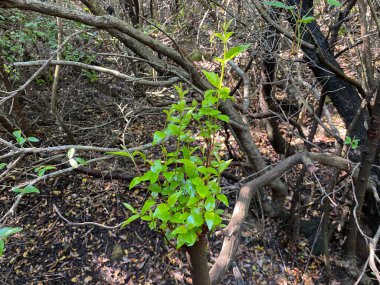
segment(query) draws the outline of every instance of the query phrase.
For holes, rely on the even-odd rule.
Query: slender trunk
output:
[[[205,236],[200,236],[198,241],[192,246],[187,248],[187,250],[190,256],[191,265],[192,283],[194,285],[210,285],[211,283],[209,273],[208,262],[206,254],[207,252],[206,248],[207,248]]]
[[[361,225],[361,216],[362,208],[372,167],[379,143],[380,137],[380,88],[378,88],[372,116],[371,117],[369,125],[367,142],[362,151],[363,155],[362,154],[361,166],[356,184],[356,188],[354,192],[356,200],[353,204],[350,218],[348,224],[348,234],[345,246],[345,251],[344,253],[346,257],[353,260],[356,259],[356,249],[358,228],[356,224]]]

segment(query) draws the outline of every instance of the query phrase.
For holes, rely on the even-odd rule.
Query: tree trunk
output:
[[[302,49],[306,57],[304,57],[322,88],[322,94],[326,94],[330,99],[337,111],[344,121],[347,128],[349,126],[361,104],[361,99],[355,87],[343,79],[336,76],[317,54],[318,51],[302,46]],[[343,71],[329,48],[329,44],[325,37],[322,33],[316,21],[313,21],[305,27],[306,31],[301,33],[302,35],[302,40],[317,45],[320,49],[325,59],[332,65],[341,71]],[[353,131],[353,135],[360,139],[360,143],[364,143],[366,138],[366,131],[364,127],[364,123],[368,117],[368,113],[366,110],[360,117]],[[302,7],[301,16],[313,16],[313,1],[297,0],[290,0],[286,2],[290,5],[295,5],[298,7]],[[291,16],[288,21],[294,25],[296,20]]]
[[[192,279],[193,285],[211,285],[210,280],[208,264],[207,255],[206,256],[207,251],[206,238],[202,235],[196,243],[192,247],[187,247],[187,251],[190,255]]]
[[[359,177],[356,184],[355,194],[357,202],[353,204],[350,218],[348,224],[348,234],[345,246],[345,256],[350,259],[356,259],[356,248],[358,228],[357,224],[361,225],[361,213],[363,204],[372,167],[379,143],[380,137],[380,88],[378,88],[372,116],[369,125],[367,142],[362,151],[363,155],[362,157],[361,166],[358,177]]]

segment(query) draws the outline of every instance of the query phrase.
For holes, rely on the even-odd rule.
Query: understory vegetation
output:
[[[325,284],[380,284],[378,245],[380,236],[379,187],[380,96],[379,79],[380,38],[379,2],[371,0],[282,1],[150,0],[1,0],[0,6],[0,281],[4,284]]]

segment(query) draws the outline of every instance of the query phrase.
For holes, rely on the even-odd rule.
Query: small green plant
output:
[[[87,162],[83,159],[79,157],[74,157],[75,153],[75,149],[74,148],[70,148],[67,154],[67,156],[69,160],[69,164],[75,169],[79,167],[81,165],[85,165]]]
[[[82,70],[82,74],[91,82],[89,83],[94,83],[98,81],[98,76],[96,72],[92,70]]]
[[[215,59],[221,64],[220,75],[214,72],[202,71],[214,89],[205,91],[201,104],[194,100],[191,104],[186,103],[185,97],[188,91],[184,90],[181,85],[175,87],[180,99],[169,110],[165,110],[166,116],[165,128],[160,131],[156,131],[153,138],[153,144],[161,146],[162,158],[150,161],[142,153],[112,152],[112,154],[126,156],[133,159],[134,155],[140,155],[150,167],[148,171],[134,178],[130,184],[130,190],[143,182],[151,194],[139,211],[129,204],[124,202],[124,206],[133,214],[122,224],[125,226],[139,218],[148,222],[151,229],[162,231],[169,240],[175,240],[177,249],[184,245],[191,247],[197,241],[198,237],[222,225],[221,215],[224,211],[218,207],[221,203],[228,207],[228,198],[221,192],[220,181],[221,174],[228,166],[230,162],[222,159],[218,154],[219,146],[215,136],[220,129],[219,122],[229,122],[228,116],[222,114],[218,109],[220,103],[230,98],[230,88],[223,86],[225,67],[228,61],[247,49],[248,45],[239,46],[228,49],[228,42],[233,33],[228,31],[230,22],[223,25],[223,33],[217,33],[213,36],[220,39],[223,45],[223,55]],[[175,149],[167,148],[166,143],[169,139],[174,141]]]
[[[5,246],[5,241],[11,236],[23,230],[21,229],[23,228],[15,227],[17,228],[6,227],[4,228],[0,228],[0,257],[3,255]]]
[[[22,134],[21,130],[17,130],[12,133],[14,137],[15,137],[17,142],[21,147],[27,142],[40,142],[38,141],[40,140],[35,137],[26,137]]]
[[[52,170],[56,169],[56,167],[49,165],[45,166],[40,166],[35,168],[34,171],[37,173],[38,177],[41,177],[47,172],[45,171]]]
[[[345,145],[349,145],[352,150],[353,148],[353,150],[357,148],[358,148],[360,140],[354,137],[352,138],[348,136],[345,139],[344,143]]]

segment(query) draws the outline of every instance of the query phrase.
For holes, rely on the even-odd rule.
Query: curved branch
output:
[[[248,212],[251,199],[255,192],[267,185],[272,181],[280,177],[297,164],[303,162],[308,161],[307,158],[315,162],[317,162],[325,166],[335,167],[347,172],[352,172],[353,179],[357,178],[359,172],[358,168],[352,168],[352,162],[343,158],[327,153],[302,152],[289,157],[261,176],[244,185],[240,190],[236,205],[235,205],[231,219],[227,227],[221,231],[216,233],[217,236],[225,235],[224,239],[222,249],[216,261],[210,271],[210,276],[212,284],[216,284],[231,265],[234,259],[238,247],[244,221]]]
[[[152,81],[141,78],[132,77],[125,74],[112,69],[96,66],[91,65],[79,62],[59,60],[52,60],[48,62],[45,60],[36,60],[38,61],[20,62],[14,63],[13,66],[18,67],[24,67],[44,65],[46,64],[50,65],[54,65],[63,66],[61,65],[78,67],[83,69],[92,70],[112,75],[113,76],[133,82],[137,84],[146,85],[155,87],[168,86],[172,85],[180,81],[180,78],[174,77],[168,80],[164,81]]]

